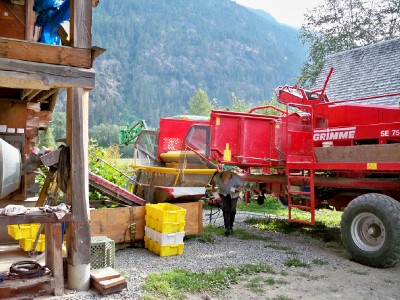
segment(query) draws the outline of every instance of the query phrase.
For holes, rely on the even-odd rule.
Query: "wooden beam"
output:
[[[35,33],[35,28],[36,14],[33,9],[34,1],[35,0],[26,0],[26,15],[25,34],[25,40],[30,41],[36,41],[35,38],[34,31]]]
[[[92,67],[91,49],[84,49],[53,45],[5,38],[0,38],[0,57],[5,58],[16,59],[34,62],[54,64],[57,65],[62,65],[75,67],[90,68]]]
[[[95,88],[95,73],[94,69],[86,69],[40,63],[30,62],[4,58],[0,58],[0,87],[49,90],[50,88],[57,87],[83,87],[89,89]]]
[[[58,93],[58,89],[52,89],[48,91],[43,91],[39,98],[35,100],[38,102],[41,102],[47,99],[53,95],[57,93]]]
[[[92,25],[92,1],[88,0],[73,0],[70,2],[71,6],[71,19],[70,23],[71,37],[71,46],[79,48],[90,49],[92,45],[92,31],[91,33]]]
[[[28,97],[27,98],[28,103],[30,101],[35,97],[42,91],[40,90],[35,90],[34,92],[30,93]]]
[[[34,89],[23,89],[21,95],[21,100],[23,100],[29,95],[35,91]]]

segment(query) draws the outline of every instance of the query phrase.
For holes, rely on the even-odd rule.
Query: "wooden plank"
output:
[[[54,213],[30,213],[32,214],[20,215],[12,216],[0,215],[0,224],[2,225],[15,224],[20,224],[41,223],[51,223],[68,222],[71,218],[71,214],[66,214],[63,218],[59,219],[57,217]]]
[[[91,236],[106,236],[111,239],[115,241],[115,243],[121,243],[130,242],[130,226],[133,222],[130,211],[133,207],[126,207],[122,208],[102,209],[90,210],[91,226]]]
[[[7,0],[6,2],[2,1],[0,4],[0,20],[1,24],[0,29],[0,36],[5,37],[17,39],[24,39],[25,35],[24,23],[25,19],[24,12],[24,6],[19,6],[11,5]]]
[[[123,277],[119,276],[119,277],[106,280],[101,281],[95,283],[98,283],[98,286],[101,286],[102,289],[108,289],[114,286],[116,286],[126,282],[126,279]]]
[[[27,114],[28,114],[26,104],[24,103],[19,103],[7,101],[0,101],[0,125],[7,125],[7,128],[25,128],[26,124]]]
[[[92,279],[97,282],[116,278],[120,277],[120,273],[112,268],[111,267],[108,267],[104,268],[92,270],[91,270],[90,274]]]
[[[67,66],[86,68],[90,69],[92,66],[92,54],[91,49],[82,49],[63,46],[50,45],[48,44],[19,40],[4,38],[0,38],[0,57],[4,58],[15,59],[33,62],[44,63]]]
[[[64,87],[81,87],[90,89],[95,87],[95,71],[92,69],[87,69],[58,65],[54,65],[43,63],[31,62],[20,60],[4,58],[0,58],[0,86],[3,87],[14,88],[37,89],[48,90],[55,87],[59,88]]]
[[[173,204],[183,208],[186,209],[185,224],[185,235],[189,235],[198,234],[202,233],[203,229],[203,207],[201,202],[190,202],[188,203],[173,203]]]
[[[54,278],[53,290],[54,296],[59,296],[63,295],[64,289],[63,261],[62,254],[62,236],[63,236],[61,223],[56,223],[52,224],[50,223],[45,224],[46,246],[46,265],[50,270]]]
[[[126,288],[127,288],[127,283],[125,279],[121,279],[117,278],[116,279],[112,279],[109,281],[100,283],[93,281],[91,281],[94,288],[98,291],[103,295],[105,295],[121,291]],[[121,282],[117,284],[114,283],[117,282]],[[121,277],[119,278],[124,278],[122,277]],[[109,286],[107,287],[104,286]]]
[[[396,162],[400,161],[400,144],[378,144],[374,145],[343,146],[336,146],[324,148],[314,148],[317,163],[318,162],[338,162],[342,163],[347,162],[373,162],[371,163],[380,162]]]
[[[130,231],[134,226],[135,235],[134,240],[140,240],[144,238],[145,206],[138,206],[136,207],[131,207],[115,208],[91,210],[91,236],[106,236],[115,241],[115,243],[126,243],[131,241],[131,236]]]

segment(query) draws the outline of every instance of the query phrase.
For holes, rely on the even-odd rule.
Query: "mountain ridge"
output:
[[[213,0],[203,1],[187,0],[153,1],[137,0],[133,1],[121,0],[116,3],[111,1],[103,2],[94,10],[93,21],[93,44],[106,48],[106,52],[95,61],[96,77],[96,87],[91,94],[90,111],[90,126],[102,124],[120,124],[143,118],[150,124],[156,125],[160,117],[187,113],[188,109],[187,101],[199,87],[205,90],[210,99],[217,98],[221,104],[228,105],[232,93],[253,103],[271,98],[275,86],[295,83],[305,57],[305,50],[297,38],[295,29],[280,23],[267,13],[256,12],[229,0]]]

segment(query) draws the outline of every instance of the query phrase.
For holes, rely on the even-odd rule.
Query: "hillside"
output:
[[[91,94],[90,109],[90,126],[101,124],[122,124],[139,118],[144,119],[153,126],[157,126],[159,117],[187,113],[189,99],[199,87],[205,90],[210,99],[217,98],[221,104],[228,105],[232,91],[239,97],[255,103],[259,100],[269,99],[273,93],[273,89],[279,85],[295,82],[305,56],[304,49],[297,39],[295,29],[276,22],[272,17],[265,13],[261,15],[229,0],[209,0],[205,1],[191,0],[138,0],[132,1],[121,0],[117,1],[104,1],[94,10],[93,21],[93,44],[108,49],[105,53],[96,60],[95,67],[97,74],[96,87]]]

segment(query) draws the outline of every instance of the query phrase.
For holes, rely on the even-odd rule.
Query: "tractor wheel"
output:
[[[394,266],[398,261],[400,257],[400,203],[389,196],[373,193],[369,193],[357,197],[349,203],[343,214],[341,222],[341,235],[344,246],[351,256],[353,260],[368,266],[381,268]]]

